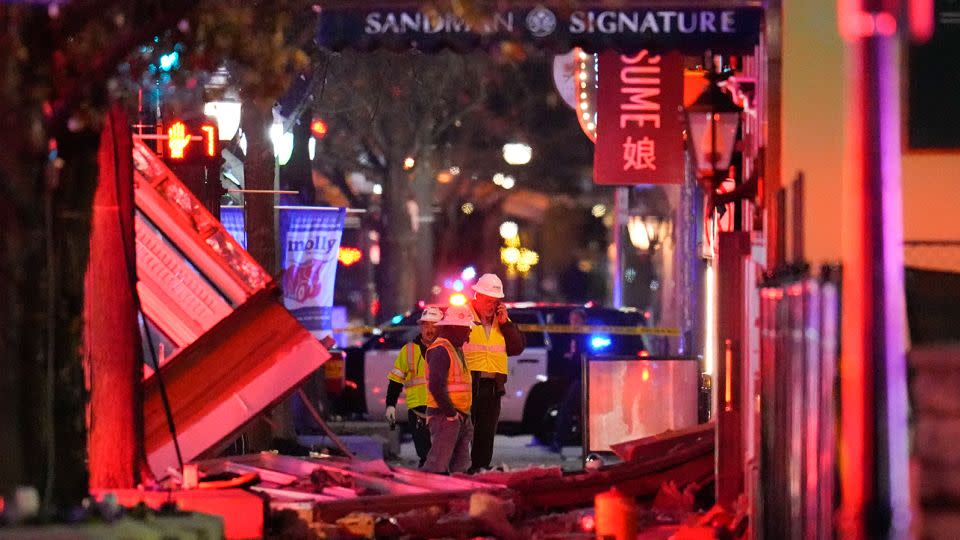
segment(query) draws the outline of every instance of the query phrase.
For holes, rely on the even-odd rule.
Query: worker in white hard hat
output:
[[[432,444],[423,470],[436,473],[450,473],[466,471],[470,465],[470,451],[474,428],[470,418],[472,399],[472,380],[462,348],[470,333],[474,318],[470,310],[464,306],[450,306],[441,321],[436,324],[438,336],[427,350],[427,421],[431,436]]]
[[[427,392],[426,387],[426,351],[438,335],[435,324],[442,319],[443,314],[440,308],[431,306],[425,309],[418,320],[419,333],[413,340],[402,347],[392,369],[388,375],[385,416],[392,426],[396,421],[396,406],[401,393],[404,390],[407,409],[408,425],[412,432],[414,445],[419,459],[419,467],[423,466],[431,445],[430,433],[426,423]]]
[[[502,301],[504,295],[502,282],[498,276],[489,273],[481,276],[472,287],[475,296],[469,306],[475,323],[463,348],[465,356],[473,377],[473,396],[472,417],[475,430],[471,454],[472,458],[471,471],[478,471],[489,468],[493,455],[493,446],[501,409],[501,399],[504,394],[508,373],[507,357],[522,353],[525,346],[524,336],[511,321],[507,310]]]

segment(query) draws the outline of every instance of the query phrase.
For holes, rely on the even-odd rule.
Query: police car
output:
[[[509,374],[501,404],[500,430],[504,432],[518,432],[535,433],[541,430],[543,423],[563,398],[572,379],[582,369],[579,361],[564,357],[564,349],[569,343],[570,335],[539,329],[523,331],[526,343],[523,353],[508,358]],[[389,373],[403,345],[413,339],[418,333],[417,324],[420,310],[394,317],[381,334],[372,336],[362,347],[347,350],[347,379],[363,399],[352,407],[365,419],[383,421]],[[539,326],[567,324],[571,310],[582,309],[586,312],[588,325],[618,326],[643,326],[647,323],[641,313],[612,309],[563,304],[521,303],[506,303],[512,321],[519,325]],[[581,337],[588,354],[605,354],[645,356],[648,348],[642,335],[587,334]],[[397,419],[406,419],[406,408],[402,394],[397,406]]]

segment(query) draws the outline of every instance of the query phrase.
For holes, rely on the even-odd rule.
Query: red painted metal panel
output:
[[[329,352],[280,304],[272,288],[260,292],[174,357],[161,369],[178,435],[179,444],[185,461],[197,458],[239,430],[255,416],[284,397],[329,357]],[[167,468],[177,463],[172,439],[167,428],[158,382],[155,376],[145,380],[145,437],[149,463],[156,474],[164,475]]]

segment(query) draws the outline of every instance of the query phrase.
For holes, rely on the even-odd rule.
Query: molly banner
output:
[[[521,6],[495,11],[478,27],[472,26],[453,13],[421,10],[415,3],[382,2],[356,2],[322,9],[319,18],[317,40],[321,46],[337,50],[349,47],[365,50],[381,47],[397,50],[417,49],[431,51],[447,48],[462,51],[495,46],[504,41],[520,41],[560,53],[578,46],[592,53],[610,49],[632,54],[642,49],[661,51],[680,50],[694,55],[709,49],[717,53],[750,53],[759,40],[763,10],[759,7],[703,7],[693,2],[687,7],[632,6],[615,9],[598,2],[577,2],[572,10],[569,2]]]
[[[635,54],[623,55],[610,50],[599,54],[597,101],[597,133],[594,156],[594,183],[607,185],[663,184],[680,183],[683,177],[682,105],[683,101],[683,58],[679,52],[658,53],[642,50]]]
[[[297,318],[300,323],[318,338],[324,337],[332,327],[331,316],[338,255],[345,215],[345,208],[280,208],[279,247],[281,251],[281,263],[282,273],[280,281],[285,307]],[[221,220],[225,227],[242,246],[246,247],[243,209],[238,207],[221,207]]]
[[[282,276],[281,281],[285,307],[309,330],[319,338],[324,336],[323,331],[332,329],[331,317],[336,269],[346,209],[306,209],[282,209],[280,215],[280,240]]]

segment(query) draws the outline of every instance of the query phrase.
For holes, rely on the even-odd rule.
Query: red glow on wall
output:
[[[343,265],[348,267],[360,261],[362,257],[362,251],[355,247],[340,247],[338,254],[338,261]]]

